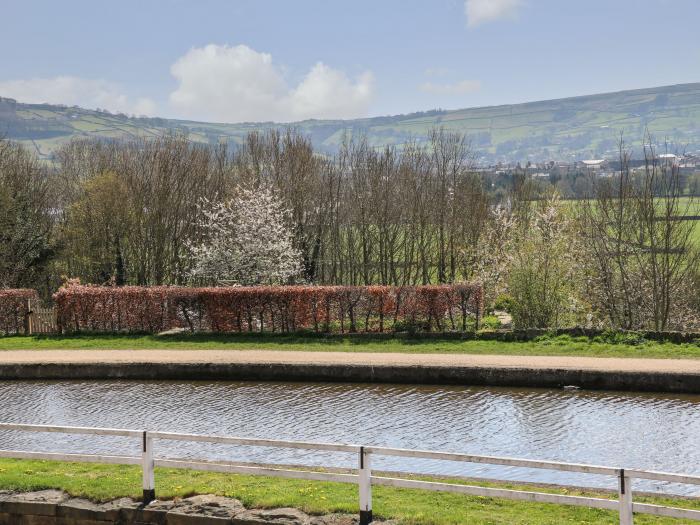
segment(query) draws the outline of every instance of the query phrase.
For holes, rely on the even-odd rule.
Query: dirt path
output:
[[[253,350],[153,350],[12,350],[0,352],[0,365],[11,364],[59,364],[164,363],[286,364],[323,365],[410,366],[495,368],[589,370],[613,372],[650,372],[700,374],[700,360],[682,359],[599,358],[591,357],[523,356],[446,354],[362,353]]]

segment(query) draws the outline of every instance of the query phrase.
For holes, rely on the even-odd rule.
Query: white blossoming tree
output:
[[[300,251],[294,247],[292,233],[287,224],[288,211],[278,197],[271,191],[265,188],[242,188],[230,202],[212,203],[204,199],[200,204],[202,216],[198,223],[202,236],[201,242],[190,247],[194,262],[191,276],[197,281],[216,284],[239,285],[282,284],[299,275],[302,268],[302,257]]]
[[[472,280],[483,283],[486,307],[493,305],[498,296],[507,292],[507,285],[508,273],[512,262],[518,224],[515,216],[503,206],[497,206],[490,210],[488,219],[485,223],[483,233],[478,242],[460,251],[461,263],[464,267],[463,271],[465,275],[470,275]]]

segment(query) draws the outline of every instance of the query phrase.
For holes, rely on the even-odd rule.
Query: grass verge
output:
[[[623,336],[612,334],[593,337],[563,335],[557,336],[542,336],[530,341],[501,341],[476,338],[472,340],[374,336],[367,334],[322,336],[311,334],[254,334],[182,334],[165,336],[125,334],[96,334],[16,336],[0,337],[0,350],[89,349],[181,349],[278,350],[356,352],[385,352],[427,354],[433,353],[562,356],[619,357],[650,358],[689,358],[700,359],[700,343],[676,343],[652,341],[628,334]]]
[[[452,494],[383,487],[373,487],[374,512],[377,518],[393,518],[406,525],[453,525],[462,524],[557,525],[565,523],[599,525],[617,523],[615,512],[577,507],[512,501]],[[240,499],[247,508],[297,507],[311,514],[322,514],[335,512],[356,513],[358,504],[357,487],[349,484],[318,482],[168,469],[156,469],[157,496],[162,499],[190,496],[196,494],[215,494]],[[106,501],[121,497],[140,498],[140,468],[131,466],[80,464],[42,461],[2,459],[0,463],[0,489],[27,491],[52,488],[64,490],[73,496],[85,497],[95,501]],[[638,497],[636,501],[700,509],[700,500]],[[634,522],[640,524],[677,525],[694,522],[637,515]],[[478,482],[479,485],[533,490],[532,486]],[[611,497],[610,494],[570,489],[566,494]],[[550,489],[535,489],[545,491],[556,492]]]

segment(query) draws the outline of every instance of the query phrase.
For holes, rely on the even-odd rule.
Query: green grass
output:
[[[649,341],[633,334],[612,334],[595,337],[541,336],[532,341],[516,342],[479,339],[465,340],[444,338],[433,339],[402,337],[383,337],[366,334],[321,336],[312,334],[254,334],[186,334],[165,336],[118,334],[94,334],[51,336],[18,336],[0,337],[0,350],[91,349],[175,349],[286,350],[350,352],[384,352],[430,354],[434,353],[465,354],[617,357],[654,358],[700,358],[700,342],[680,344]]]
[[[508,524],[555,525],[567,523],[599,525],[617,523],[615,512],[548,504],[530,503],[461,495],[384,487],[373,487],[373,506],[376,517],[386,519],[393,518],[406,525]],[[349,484],[317,482],[167,469],[156,469],[156,492],[161,500],[198,494],[215,494],[239,499],[247,508],[297,507],[313,515],[337,512],[356,513],[358,506],[357,487]],[[0,489],[28,491],[47,489],[61,489],[76,497],[84,497],[96,501],[106,501],[122,497],[140,498],[140,468],[132,466],[100,465],[2,459],[0,463]],[[690,508],[700,509],[700,499],[636,497],[636,501]],[[637,515],[634,522],[640,524],[679,525],[693,522]],[[469,482],[477,485],[516,489],[533,490],[532,486],[513,483],[498,484],[479,482]],[[613,497],[608,493],[570,489],[559,493],[600,497]],[[538,491],[557,492],[549,488],[537,488]]]
[[[677,213],[680,215],[700,215],[700,198],[696,197],[690,197],[686,196],[680,198],[679,209]],[[690,221],[692,226],[691,238],[695,245],[695,246],[700,247],[700,221],[696,221]],[[577,208],[576,207],[581,205],[583,201],[579,200],[567,199],[562,201],[565,208],[564,209],[573,216]],[[661,206],[662,202],[658,204]]]

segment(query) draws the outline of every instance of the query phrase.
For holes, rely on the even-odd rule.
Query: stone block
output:
[[[6,514],[7,518],[7,521],[0,521],[0,524],[5,525],[56,525],[56,517],[54,516],[28,515],[12,514]]]
[[[140,508],[142,504],[129,498],[123,498],[111,501],[100,505],[104,514],[104,519],[112,523],[121,523],[130,524],[129,517],[133,512]]]
[[[178,510],[167,513],[167,525],[231,525],[231,518],[210,516],[192,514],[184,513]]]
[[[342,514],[333,514],[329,515],[311,517],[310,525],[359,525],[359,516],[354,515]]]
[[[156,500],[145,506],[141,505],[135,508],[123,508],[120,515],[125,523],[144,523],[150,525],[167,525],[167,512],[171,510],[175,507],[175,502],[171,501],[166,501]]]
[[[176,501],[173,509],[168,512],[168,525],[215,525],[230,524],[233,517],[245,511],[244,507],[239,501],[234,499],[211,495],[200,495]]]
[[[233,525],[310,525],[311,520],[309,516],[297,509],[291,508],[281,508],[279,509],[258,509],[248,510],[234,517],[232,521]]]
[[[73,498],[65,501],[58,505],[56,513],[57,517],[66,519],[63,521],[72,520],[80,520],[107,521],[103,507],[88,500],[79,498]]]
[[[69,498],[64,492],[56,490],[44,490],[35,492],[7,494],[0,496],[0,513],[15,514],[26,516],[56,516],[58,505]]]

